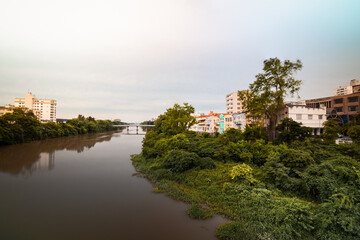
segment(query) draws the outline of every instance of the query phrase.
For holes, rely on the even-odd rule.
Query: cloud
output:
[[[339,2],[335,1],[310,1],[292,2],[280,0],[276,1],[196,0],[169,0],[97,1],[72,0],[56,1],[37,0],[31,1],[14,0],[0,2],[0,9],[0,104],[12,103],[15,97],[21,97],[29,89],[40,98],[52,98],[58,101],[57,117],[75,117],[79,113],[100,118],[120,118],[126,121],[140,121],[155,117],[176,103],[190,102],[198,111],[206,112],[213,110],[218,112],[225,111],[225,94],[247,88],[261,70],[263,60],[270,57],[293,60],[302,59],[305,68],[297,76],[305,81],[300,96],[307,98],[330,95],[336,86],[347,84],[350,79],[360,77],[359,69],[360,35],[359,28],[360,18],[356,10],[360,7],[358,1]]]

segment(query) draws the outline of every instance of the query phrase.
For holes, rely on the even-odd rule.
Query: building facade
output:
[[[340,87],[334,90],[334,96],[348,95],[349,94],[360,92],[360,80],[356,79],[352,79],[351,81],[350,79],[350,86],[346,86]]]
[[[30,92],[29,92],[25,94],[25,98],[15,98],[14,103],[15,101],[15,107],[26,108],[32,110],[39,121],[44,122],[42,123],[51,121],[56,122],[56,107],[57,103],[56,100],[50,99],[38,99]]]
[[[355,115],[359,112],[360,108],[360,92],[344,95],[335,96],[324,98],[306,100],[306,105],[309,107],[315,107],[317,108],[323,106],[327,107],[327,119],[331,119],[339,121],[340,124],[344,124],[352,120]]]
[[[242,102],[240,100],[238,96],[238,92],[234,92],[226,95],[226,113],[230,114],[239,113],[243,112]]]
[[[195,124],[189,129],[196,132],[197,133],[202,133],[206,132],[212,134],[213,134],[220,131],[220,117],[221,113],[214,113],[213,111],[209,111],[211,112],[207,115],[196,116],[196,124]],[[225,115],[229,115],[227,114],[222,114]],[[225,126],[227,126],[226,123]]]
[[[350,82],[350,86],[356,86],[360,85],[360,80],[356,79],[352,79]]]
[[[319,135],[323,133],[324,123],[327,120],[326,115],[326,107],[321,107],[317,108],[306,106],[304,102],[304,104],[288,103],[284,108],[280,114],[278,123],[279,125],[284,118],[289,118],[297,122],[302,124],[302,126],[308,127],[313,129],[313,135]]]
[[[345,86],[341,87],[340,85],[340,87],[334,90],[334,95],[337,96],[345,95],[353,93],[353,87],[351,86]]]
[[[224,114],[224,131],[229,130],[227,129],[233,128],[233,115],[231,114]]]
[[[237,113],[232,115],[233,119],[233,128],[238,129],[242,129],[240,130],[244,131],[246,124],[246,113]]]

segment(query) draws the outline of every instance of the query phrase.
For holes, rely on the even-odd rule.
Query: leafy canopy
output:
[[[297,140],[302,141],[311,136],[312,130],[311,128],[301,126],[302,124],[295,121],[289,118],[286,118],[282,120],[282,122],[276,128],[280,133],[277,139],[276,140],[280,143],[287,142],[285,143],[290,143],[293,141]]]
[[[164,133],[170,135],[174,135],[185,132],[193,125],[196,121],[195,117],[191,116],[195,109],[190,105],[188,103],[184,103],[184,106],[180,106],[179,104],[174,104],[173,108],[168,108],[166,112],[160,115],[155,122],[154,130],[158,133]]]
[[[324,141],[329,144],[334,143],[335,143],[335,140],[339,137],[338,133],[340,133],[341,129],[341,128],[336,121],[332,120],[328,120],[323,124],[324,126],[324,131],[323,138],[324,136]]]
[[[301,80],[296,80],[293,76],[296,72],[302,68],[302,64],[300,60],[293,62],[286,60],[283,62],[277,58],[271,58],[264,61],[263,73],[256,74],[256,79],[249,87],[249,91],[239,91],[238,96],[243,103],[243,107],[250,113],[250,115],[258,119],[262,119],[265,117],[268,121],[268,132],[271,140],[275,140],[275,127],[279,111],[284,107],[284,98],[288,95],[292,97],[300,91]]]

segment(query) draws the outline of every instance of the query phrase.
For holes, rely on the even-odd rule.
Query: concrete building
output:
[[[340,87],[334,90],[334,96],[348,95],[349,94],[360,92],[360,80],[356,79],[352,79],[351,81],[350,79],[350,86],[346,86]]]
[[[223,114],[224,116],[224,131],[229,130],[227,129],[233,128],[233,115],[231,114]]]
[[[315,107],[317,108],[323,106],[327,107],[327,119],[332,119],[337,121],[341,124],[344,124],[352,120],[354,116],[359,112],[360,108],[360,92],[352,94],[322,98],[306,100],[306,105],[309,107]]]
[[[350,82],[350,86],[355,86],[360,85],[360,80],[356,79],[352,79]]]
[[[215,134],[213,133],[219,132],[220,126],[219,127],[220,121],[219,116],[222,114],[218,113],[214,113],[212,110],[209,115],[206,117],[205,124],[205,128],[206,132],[210,133],[211,134]]]
[[[29,92],[25,94],[25,98],[15,98],[14,103],[15,101],[15,107],[26,108],[32,110],[38,119],[39,121],[44,122],[42,123],[51,121],[56,122],[56,104],[57,106],[56,100],[50,99],[38,99],[30,92]]]
[[[221,113],[214,113],[213,111],[209,111],[211,112],[207,115],[196,116],[197,123],[193,125],[193,126],[189,129],[198,133],[202,133],[206,132],[212,134],[219,132],[220,128],[220,118]]]
[[[353,93],[360,93],[360,85],[355,85],[357,86],[353,86]]]
[[[353,87],[351,86],[340,86],[340,87],[334,90],[334,95],[337,96],[345,95],[353,93]]]
[[[326,115],[326,107],[318,107],[320,108],[306,106],[305,102],[299,102],[297,103],[290,103],[286,104],[284,108],[280,114],[278,123],[279,125],[284,118],[289,118],[297,122],[302,124],[302,126],[309,127],[313,129],[313,135],[318,135],[322,133],[324,128],[323,123],[327,120]]]
[[[190,130],[195,132],[197,133],[201,133],[206,132],[206,128],[205,124],[206,116],[204,115],[200,115],[196,117],[196,121],[197,121],[194,125],[190,127]]]
[[[13,105],[8,104],[4,106],[0,106],[0,116],[1,116],[7,113],[12,113],[14,108],[16,107]]]
[[[242,129],[240,130],[244,131],[247,123],[246,114],[247,113],[237,113],[232,115],[233,119],[233,128],[238,129]]]
[[[243,112],[242,102],[240,101],[238,96],[238,92],[234,92],[226,95],[226,113],[230,114],[239,113]]]
[[[350,87],[351,85],[353,89],[352,92],[355,93],[359,93],[360,91],[360,80],[356,79],[354,79],[350,81]]]
[[[197,133],[202,133],[206,132],[212,134],[216,133],[217,132],[222,133],[227,130],[231,128],[233,128],[234,123],[233,122],[233,118],[232,114],[222,113],[215,113],[212,111],[207,115],[201,115],[196,117],[197,122],[190,129],[191,131],[195,131]]]

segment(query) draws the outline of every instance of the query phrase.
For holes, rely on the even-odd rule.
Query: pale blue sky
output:
[[[225,94],[246,88],[257,73],[261,72],[263,60],[272,57],[294,60],[300,59],[304,66],[302,71],[296,76],[304,81],[300,94],[303,99],[330,96],[334,88],[348,84],[351,79],[360,78],[360,0],[267,1],[211,0],[177,0],[81,1],[14,0],[0,2],[0,105],[12,103],[15,97],[22,97],[29,88],[38,98],[52,98],[58,101],[57,114],[59,118],[71,118],[80,113],[100,118],[120,118],[125,121],[140,121],[155,117],[176,103],[188,102],[201,112],[215,111],[225,112]]]

